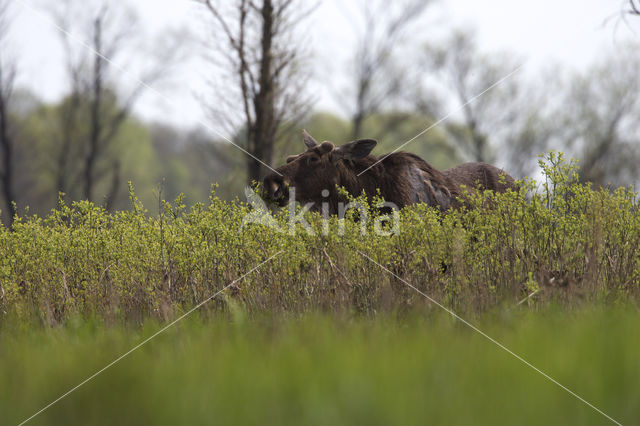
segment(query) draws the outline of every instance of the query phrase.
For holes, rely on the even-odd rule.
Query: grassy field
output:
[[[478,334],[443,314],[432,312],[426,315],[410,315],[402,319],[381,316],[374,319],[307,314],[296,318],[247,319],[238,314],[233,318],[189,318],[169,329],[32,420],[29,424],[123,424],[431,424],[454,425],[483,424],[611,424],[606,418]],[[633,308],[567,310],[548,309],[534,313],[503,311],[484,314],[474,322],[493,337],[623,424],[637,424],[640,414],[640,314]],[[24,334],[18,330],[7,330],[0,336],[0,411],[3,425],[19,423],[161,327],[152,321],[137,329],[101,326],[99,322],[71,321],[63,327]]]
[[[611,420],[435,306],[424,295],[479,325],[481,329],[618,421],[630,425],[640,420],[640,209],[637,194],[628,189],[606,190],[579,183],[574,165],[564,163],[561,154],[551,153],[543,165],[545,183],[524,182],[517,193],[470,195],[465,208],[444,213],[421,204],[400,211],[395,232],[377,232],[378,209],[369,208],[370,221],[350,214],[343,220],[307,214],[310,230],[289,224],[286,209],[273,212],[276,227],[244,223],[255,210],[245,203],[221,201],[213,191],[208,205],[185,206],[180,198],[171,203],[160,199],[157,214],[144,209],[131,189],[132,210],[110,213],[86,201],[60,206],[45,217],[17,217],[12,230],[0,226],[0,425],[20,423],[184,313],[204,303],[198,310],[33,419],[31,424],[455,424],[608,424]]]

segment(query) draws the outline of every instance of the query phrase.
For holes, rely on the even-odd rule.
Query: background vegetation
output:
[[[62,191],[65,202],[88,200],[111,211],[128,209],[127,182],[132,180],[144,205],[155,205],[154,188],[162,181],[168,200],[185,193],[185,203],[207,202],[211,183],[218,182],[217,196],[232,201],[253,178],[258,180],[268,169],[237,148],[241,147],[272,166],[282,164],[287,155],[301,152],[300,129],[305,128],[319,140],[330,140],[338,144],[360,137],[375,138],[381,143],[374,153],[381,156],[418,134],[422,135],[402,149],[416,152],[436,167],[445,168],[469,159],[493,162],[517,177],[536,174],[536,156],[550,149],[561,150],[580,161],[580,179],[601,187],[636,184],[640,127],[640,100],[639,51],[634,44],[619,44],[615,50],[600,53],[591,67],[579,73],[551,64],[548,71],[532,77],[518,67],[526,60],[511,52],[485,52],[478,47],[474,29],[423,24],[433,18],[433,1],[415,0],[362,2],[354,10],[355,44],[343,52],[344,64],[308,49],[308,19],[316,12],[299,1],[263,0],[253,3],[242,0],[227,2],[198,0],[205,37],[195,45],[187,32],[166,31],[156,35],[139,30],[140,18],[125,4],[101,0],[42,2],[42,11],[68,34],[59,31],[63,69],[58,82],[62,95],[49,101],[25,89],[20,59],[32,53],[15,49],[9,36],[16,11],[4,0],[0,2],[0,208],[4,225],[10,225],[15,211],[45,214],[55,207]],[[211,88],[197,95],[209,118],[194,128],[142,121],[137,108],[143,95],[154,96],[161,102],[164,85],[188,86],[180,67],[197,57],[203,74],[211,75]],[[318,111],[312,87],[318,83],[334,97],[338,110]],[[475,96],[507,75],[511,76],[476,100]],[[319,65],[331,63],[332,74]],[[431,126],[444,115],[448,119]]]

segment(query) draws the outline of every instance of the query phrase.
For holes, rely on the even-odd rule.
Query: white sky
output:
[[[558,63],[576,70],[583,69],[602,52],[616,48],[623,40],[640,38],[640,17],[628,19],[628,26],[614,16],[619,13],[625,0],[539,0],[535,1],[513,0],[439,0],[425,16],[422,27],[425,35],[445,32],[454,27],[470,26],[476,28],[480,47],[485,52],[510,50],[526,60],[526,73],[534,75],[549,65]],[[56,30],[49,20],[45,8],[58,0],[12,0],[15,7],[13,11],[15,18],[12,29],[11,52],[18,60],[20,72],[19,83],[50,102],[64,94],[64,73],[61,60],[62,55]],[[312,50],[315,54],[313,87],[318,101],[316,108],[338,111],[336,98],[338,75],[344,76],[346,62],[358,30],[355,20],[360,0],[322,0],[318,9],[305,25],[309,32]],[[148,119],[167,120],[176,125],[192,126],[207,118],[195,95],[206,93],[205,81],[210,70],[197,59],[197,49],[193,48],[195,58],[182,65],[170,83],[156,87],[163,95],[171,100],[169,105],[152,93],[147,93],[138,106],[137,113]],[[191,0],[113,0],[114,6],[126,2],[135,6],[141,17],[141,30],[155,35],[170,28],[186,27],[196,34],[202,27],[199,18],[200,9]],[[613,16],[606,25],[604,20]]]

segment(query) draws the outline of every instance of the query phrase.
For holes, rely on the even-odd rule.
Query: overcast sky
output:
[[[640,18],[631,18],[626,26],[617,16],[626,1],[618,0],[486,0],[480,1],[458,0],[439,0],[425,15],[423,28],[425,33],[449,30],[454,27],[471,27],[476,29],[480,48],[486,52],[509,50],[526,60],[525,73],[535,74],[548,65],[559,63],[576,70],[584,69],[595,58],[607,50],[612,50],[623,41],[640,38]],[[46,13],[47,4],[58,0],[13,0],[15,18],[11,37],[12,54],[18,58],[21,72],[19,82],[47,100],[56,100],[65,90],[59,38]],[[313,90],[318,100],[317,108],[339,111],[336,101],[335,76],[345,71],[344,65],[359,29],[356,20],[360,0],[322,0],[318,9],[305,25],[310,34],[311,50],[315,53]],[[178,75],[169,83],[157,87],[166,99],[161,99],[153,93],[148,93],[139,105],[136,113],[148,119],[166,119],[175,124],[191,126],[206,118],[196,97],[206,90],[207,67],[195,58],[181,66]],[[174,28],[186,27],[196,34],[201,32],[201,9],[190,0],[113,0],[114,7],[127,1],[138,10],[142,21],[139,30],[152,35]]]

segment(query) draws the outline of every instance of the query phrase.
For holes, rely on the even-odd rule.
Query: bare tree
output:
[[[467,157],[475,161],[493,161],[492,146],[500,145],[501,133],[505,128],[505,124],[513,123],[521,112],[515,102],[521,98],[520,93],[521,88],[516,78],[512,77],[493,87],[492,86],[517,68],[515,61],[504,55],[495,54],[491,56],[480,53],[474,39],[474,33],[465,31],[455,31],[449,39],[435,46],[427,46],[425,59],[428,69],[435,72],[446,89],[461,107],[462,113],[462,126],[455,122],[447,125],[448,132],[459,148]],[[490,138],[496,139],[495,143],[490,142]]]
[[[502,128],[498,135],[498,152],[497,159],[499,164],[503,164],[516,179],[530,176],[538,170],[538,157],[553,145],[551,141],[557,136],[558,130],[548,107],[549,101],[546,91],[541,90],[542,84],[529,84],[521,88],[521,94],[506,107],[511,108],[513,112],[511,121],[502,123]],[[549,87],[548,81],[544,86]]]
[[[628,0],[629,2],[629,8],[627,11],[627,13],[638,16],[640,16],[640,1],[638,0]]]
[[[352,125],[352,135],[355,140],[361,136],[364,120],[369,116],[379,111],[383,105],[391,105],[393,100],[400,98],[411,83],[407,76],[406,69],[402,69],[400,64],[407,64],[397,54],[398,49],[407,41],[407,37],[431,1],[425,0],[405,0],[396,2],[380,1],[362,1],[363,32],[359,35],[352,62],[353,72],[351,105],[349,106]]]
[[[309,98],[304,95],[304,87],[308,76],[301,67],[304,55],[296,28],[311,10],[304,8],[296,0],[237,0],[230,2],[207,0],[194,0],[204,6],[209,13],[215,25],[214,35],[222,34],[224,41],[217,49],[213,59],[221,66],[224,76],[231,79],[232,84],[218,84],[219,91],[216,99],[207,103],[216,119],[246,140],[243,144],[250,156],[247,156],[247,173],[249,183],[261,180],[267,170],[262,163],[271,164],[273,160],[274,147],[277,135],[285,122],[294,123],[309,109]]]
[[[628,185],[636,182],[640,176],[636,167],[640,159],[640,90],[640,57],[637,53],[640,46],[636,43],[614,52],[602,58],[600,63],[581,75],[571,76],[567,84],[568,88],[555,114],[559,129],[557,133],[565,142],[569,151],[580,159],[581,175],[583,180],[592,182],[597,185]]]
[[[8,225],[12,226],[13,220],[16,213],[14,192],[13,187],[13,157],[14,143],[10,120],[10,106],[16,72],[16,68],[15,64],[5,57],[6,51],[3,46],[8,30],[8,2],[0,0],[0,151],[2,159],[0,174],[0,179],[2,186],[2,195],[6,204],[8,217]]]
[[[113,73],[114,61],[120,59],[139,42],[140,38],[136,31],[138,20],[133,11],[122,5],[114,6],[105,0],[95,1],[92,8],[86,8],[86,3],[76,0],[68,0],[53,10],[60,27],[68,29],[78,26],[90,41],[89,46],[77,46],[67,33],[62,34],[65,51],[70,94],[60,108],[60,128],[56,161],[56,190],[63,193],[79,179],[82,184],[82,198],[94,201],[96,183],[111,174],[111,183],[105,201],[106,207],[110,209],[120,186],[120,160],[117,155],[109,155],[113,145],[123,125],[130,116],[133,108],[145,89],[165,75],[169,63],[175,60],[178,45],[163,47],[161,56],[148,60],[152,64],[143,70],[135,83],[126,93],[118,92],[119,86]],[[80,170],[74,172],[70,166],[73,160],[74,148],[79,149],[78,155],[81,163]]]

